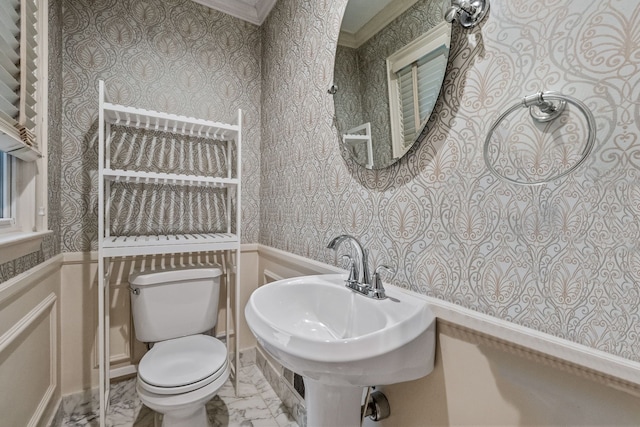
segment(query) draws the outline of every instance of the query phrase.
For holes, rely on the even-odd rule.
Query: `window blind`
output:
[[[400,122],[403,139],[403,144],[406,145],[408,139],[415,134],[416,127],[415,120],[416,116],[415,107],[414,82],[413,65],[409,65],[398,72],[398,81],[401,111],[401,118]]]
[[[39,154],[35,135],[37,108],[36,98],[37,82],[37,5],[36,0],[0,0],[0,151],[19,157],[25,160],[35,160]]]
[[[444,45],[429,54],[408,65],[397,72],[397,82],[399,90],[401,121],[403,142],[406,147],[413,143],[417,134],[424,126],[438,98],[443,71],[446,67],[448,56],[448,51]]]

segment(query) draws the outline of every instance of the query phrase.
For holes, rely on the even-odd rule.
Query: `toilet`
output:
[[[217,323],[221,269],[216,267],[201,268],[179,268],[140,272],[136,271],[130,275],[131,303],[136,338],[142,342],[154,344],[139,363],[136,388],[140,399],[146,406],[163,415],[162,427],[209,427],[205,404],[214,397],[228,378],[230,371],[226,347],[221,341],[204,333],[210,331]]]

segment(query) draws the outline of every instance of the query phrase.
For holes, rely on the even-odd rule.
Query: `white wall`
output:
[[[389,398],[392,414],[388,419],[376,424],[370,423],[367,427],[473,426],[640,426],[640,395],[632,386],[619,389],[600,383],[587,371],[581,371],[574,366],[563,364],[551,358],[536,357],[535,353],[522,351],[512,344],[489,338],[455,326],[439,323],[435,370],[432,374],[422,379],[380,388]]]

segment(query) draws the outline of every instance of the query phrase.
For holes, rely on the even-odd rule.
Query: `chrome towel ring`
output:
[[[592,150],[595,142],[596,126],[594,117],[590,110],[583,102],[570,96],[558,92],[546,91],[524,97],[521,102],[516,103],[504,112],[490,128],[484,143],[483,154],[485,163],[490,172],[504,181],[520,185],[540,185],[568,175],[582,165]],[[537,122],[543,123],[554,120],[562,114],[567,102],[578,108],[585,117],[588,127],[588,137],[580,158],[574,165],[556,175],[542,179],[529,181],[522,181],[508,177],[500,173],[493,165],[490,158],[490,142],[495,130],[505,118],[520,108],[529,108],[530,116]],[[499,146],[494,153],[499,155],[500,151]]]

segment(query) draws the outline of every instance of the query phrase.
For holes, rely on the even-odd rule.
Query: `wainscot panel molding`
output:
[[[628,392],[634,395],[640,395],[640,364],[588,347],[484,314],[476,312],[454,304],[407,290],[400,290],[428,302],[438,318],[438,329],[452,335],[464,335],[468,341],[478,342],[534,361],[543,365],[552,366],[598,383]],[[80,296],[76,291],[81,290],[88,298],[89,286],[81,283],[81,277],[72,278],[70,274],[75,274],[74,266],[94,278],[97,258],[95,252],[63,254],[63,282],[74,281],[79,283],[66,283],[62,321],[63,339],[63,366],[77,366],[87,363],[87,352],[91,353],[94,338],[91,327],[80,328],[82,323],[90,324],[95,318],[92,313],[80,313],[80,306],[92,307],[92,299],[77,306],[70,306],[69,295]],[[246,244],[242,246],[242,255],[248,257],[243,263],[243,283],[242,308],[253,290],[269,281],[309,274],[346,273],[340,268],[261,244]],[[63,394],[71,393],[90,388],[94,382],[87,376],[86,367],[82,369],[64,369]],[[243,319],[242,340],[241,348],[246,349],[257,345],[248,330]],[[92,355],[89,370],[93,372],[94,364]],[[51,264],[54,260],[46,262],[39,269]],[[124,343],[118,349],[125,348],[131,343]],[[88,315],[92,321],[81,318]],[[129,360],[123,363],[129,366]],[[126,354],[118,351],[118,355]]]
[[[58,384],[57,373],[58,362],[57,353],[57,323],[56,304],[57,296],[52,293],[18,322],[8,331],[0,337],[0,369],[11,371],[12,375],[1,375],[3,379],[17,378],[23,387],[18,386],[17,382],[0,381],[0,389],[12,391],[12,400],[2,412],[10,418],[15,417],[17,423],[12,425],[25,425],[29,427],[40,425],[45,411],[51,403]],[[41,396],[33,413],[29,416],[29,412],[10,409],[15,407],[13,402],[20,401],[19,409],[25,408],[24,402],[28,402],[36,396]],[[28,367],[36,370],[38,375],[45,374],[38,378],[31,374],[32,382],[24,383],[23,379],[30,377],[21,371],[26,368],[23,364],[24,360],[41,362]],[[19,423],[23,419],[28,419],[28,423]],[[23,386],[28,385],[38,385],[33,388]],[[46,348],[42,348],[44,343]]]
[[[60,272],[62,256],[57,255],[0,284],[0,390],[4,390],[5,399],[0,399],[1,425],[30,426],[48,425],[60,403],[60,324],[59,320],[60,306]]]

